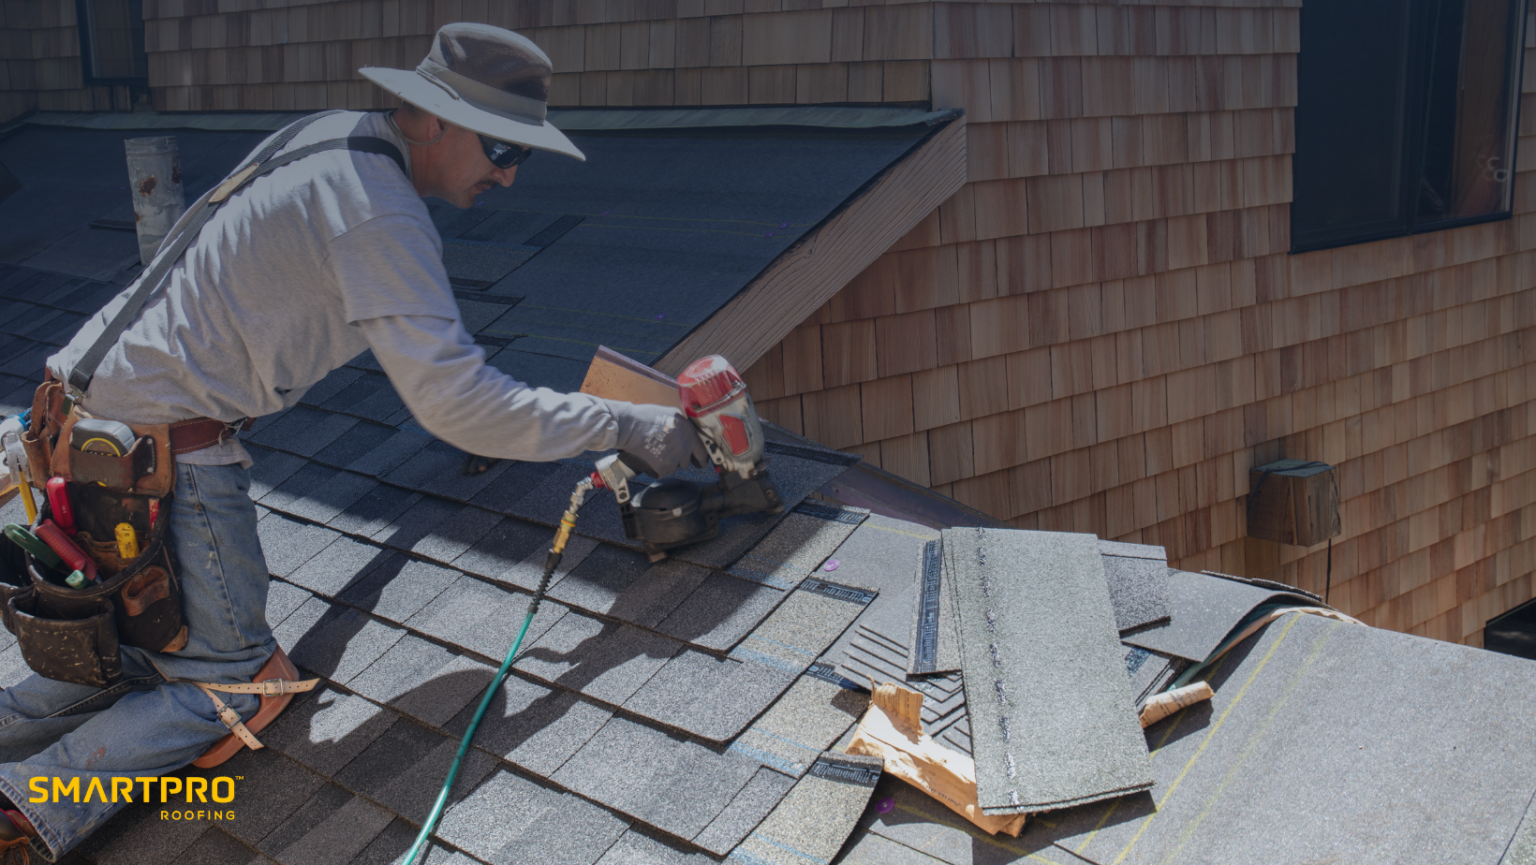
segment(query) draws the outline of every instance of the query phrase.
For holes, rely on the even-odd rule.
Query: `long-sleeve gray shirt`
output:
[[[599,398],[529,387],[484,363],[484,354],[465,331],[443,266],[441,239],[410,180],[388,156],[340,150],[311,155],[249,183],[213,215],[158,293],[105,357],[82,405],[95,416],[151,425],[204,416],[227,420],[261,416],[292,406],[322,377],[370,347],[418,423],[455,447],[486,456],[542,461],[615,446],[618,428],[611,405]],[[285,147],[286,151],[331,138],[362,135],[382,138],[409,153],[381,114],[348,112],[316,120]],[[86,322],[71,343],[47,361],[55,376],[64,379],[124,301],[120,297]],[[250,459],[234,440],[180,458],[193,463],[220,464]]]

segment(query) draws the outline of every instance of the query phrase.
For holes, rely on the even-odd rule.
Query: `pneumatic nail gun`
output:
[[[762,428],[743,380],[731,364],[719,355],[706,356],[689,365],[677,379],[683,413],[693,422],[720,479],[706,485],[676,477],[630,486],[638,471],[618,453],[597,461],[594,482],[615,492],[626,537],[639,541],[653,562],[664,558],[666,550],[716,537],[721,518],[757,512],[778,513],[783,510],[782,500],[768,472]]]

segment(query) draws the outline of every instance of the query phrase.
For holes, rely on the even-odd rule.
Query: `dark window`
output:
[[[1325,248],[1506,217],[1510,212],[1525,0],[1328,0],[1302,6],[1292,213],[1292,251]]]
[[[141,0],[77,0],[77,8],[83,69],[87,84],[136,83],[147,81],[148,68],[144,31],[145,27]]]
[[[1490,650],[1536,660],[1536,601],[1529,601],[1487,622],[1484,632],[1484,647]]]

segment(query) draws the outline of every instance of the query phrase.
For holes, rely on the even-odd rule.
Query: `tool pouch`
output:
[[[122,644],[159,652],[173,652],[185,647],[187,635],[182,615],[180,586],[175,563],[167,538],[168,519],[159,519],[146,534],[138,556],[128,560],[118,556],[115,543],[96,542],[89,531],[80,531],[74,538],[96,559],[102,582],[80,590],[49,580],[47,571],[27,555],[28,576],[42,614],[56,619],[67,620],[97,616],[104,601],[112,609],[117,640]],[[92,513],[104,521],[137,522],[128,518],[141,504],[132,496],[100,491],[82,496],[91,506],[80,508],[80,514]],[[46,519],[48,511],[46,504],[39,514]],[[115,497],[121,504],[109,502]]]
[[[67,443],[78,412],[62,413],[62,390],[57,382],[47,382],[37,392],[28,448],[33,474],[43,465],[42,484],[55,475],[68,479],[77,527],[72,539],[95,560],[101,582],[78,590],[59,582],[59,575],[7,540],[6,546],[20,553],[20,572],[9,548],[0,557],[0,620],[18,639],[24,659],[35,672],[49,678],[98,687],[108,686],[121,676],[120,645],[173,653],[185,647],[187,639],[177,567],[168,538],[170,496],[175,479],[167,426],[130,426],[141,441],[123,458],[91,453],[88,466]],[[121,522],[133,526],[140,541],[137,557],[120,557],[113,530]],[[161,516],[151,524],[151,502],[159,502]],[[46,499],[39,510],[39,521],[52,515]],[[91,475],[75,482],[78,473]]]
[[[46,678],[100,688],[108,687],[121,679],[122,671],[117,628],[114,619],[114,605],[106,598],[98,598],[89,607],[89,615],[63,618],[48,615],[43,598],[34,588],[11,594],[6,601],[6,623],[16,635],[23,659],[33,671]]]

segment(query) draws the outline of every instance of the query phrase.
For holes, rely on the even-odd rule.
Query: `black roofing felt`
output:
[[[875,176],[908,152],[929,130],[921,125],[870,129],[700,129],[572,134],[589,159],[584,163],[543,154],[524,165],[513,188],[490,190],[467,212],[433,201],[429,207],[449,248],[446,259],[471,330],[484,340],[492,364],[528,382],[574,391],[598,343],[651,363],[739,292],[771,262]],[[133,133],[29,125],[0,140],[0,159],[21,179],[22,189],[0,203],[0,261],[108,281],[136,273],[137,242],[132,232],[88,227],[97,219],[132,225],[122,141]],[[188,201],[213,185],[266,136],[264,132],[217,132],[175,130]],[[373,374],[354,369],[313,395],[314,405],[382,424],[397,425],[409,415],[374,365]],[[0,320],[46,326],[43,316],[64,317],[67,331],[111,296],[103,293],[84,302],[14,309]],[[315,427],[295,419],[286,425],[304,437],[296,452],[308,456],[341,436],[342,419]],[[41,359],[27,355],[17,370],[28,375]]]

